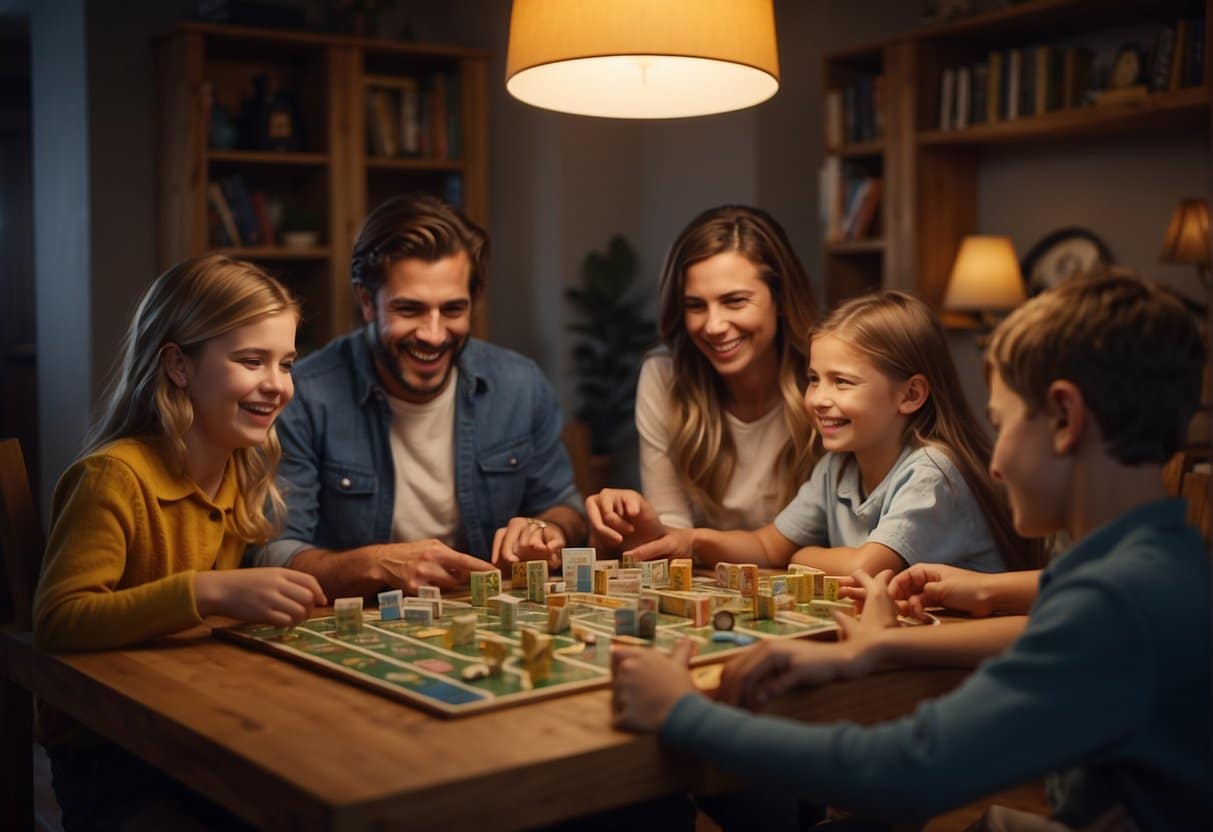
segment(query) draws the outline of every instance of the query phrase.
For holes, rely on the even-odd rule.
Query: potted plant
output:
[[[565,289],[565,296],[573,305],[580,318],[568,326],[569,331],[579,336],[573,347],[572,355],[578,401],[575,417],[588,426],[590,459],[588,476],[579,484],[585,494],[594,493],[604,487],[610,470],[612,452],[633,427],[636,382],[641,358],[656,339],[655,322],[645,314],[646,296],[633,293],[637,269],[635,251],[623,236],[615,235],[609,242],[605,252],[590,251],[583,262],[580,286]]]

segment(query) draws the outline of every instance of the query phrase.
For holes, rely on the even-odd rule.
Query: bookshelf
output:
[[[299,337],[301,351],[315,348],[354,326],[357,314],[349,284],[349,260],[357,230],[369,210],[390,196],[415,190],[433,192],[460,206],[476,222],[487,227],[487,52],[465,48],[191,22],[155,40],[159,104],[158,130],[159,216],[156,257],[162,269],[184,258],[215,250],[253,261],[284,281],[303,301],[304,318]],[[414,92],[416,105],[435,108],[435,86],[441,99],[440,128],[429,110],[414,112],[410,121],[398,105],[391,125],[393,146],[382,146],[385,108],[371,110],[372,94]],[[473,315],[473,332],[483,336],[487,326],[479,308]],[[213,123],[214,106],[226,112],[229,124]],[[283,241],[289,231],[311,231],[312,235],[291,235],[292,246]],[[246,104],[251,98],[268,102],[260,111]],[[411,128],[413,144],[405,149],[402,135]]]
[[[824,276],[829,304],[881,287],[912,290],[938,310],[954,256],[963,236],[976,232],[978,184],[983,148],[1015,143],[1029,146],[1042,155],[1065,143],[1084,141],[1121,141],[1123,136],[1152,131],[1210,131],[1210,98],[1208,60],[1211,0],[1029,0],[1000,10],[919,29],[903,36],[826,55],[825,68],[827,140],[823,187],[830,167],[858,163],[859,170],[884,179],[877,224],[865,240],[836,240],[826,234]],[[1130,32],[1141,32],[1145,41],[1183,20],[1196,36],[1189,39],[1202,57],[1197,75],[1151,89],[1151,49],[1144,50],[1143,89],[1131,97],[1088,103],[1048,88],[1032,94],[1049,97],[1012,119],[1000,110],[998,120],[942,124],[943,113],[956,112],[956,89],[944,77],[1014,51],[1033,56],[1043,46],[1049,83],[1056,83],[1068,51],[1089,50],[1097,67],[1109,58],[1103,39],[1118,43]],[[864,73],[883,75],[884,135],[876,142],[834,142],[830,98]],[[835,195],[834,211],[844,210]]]

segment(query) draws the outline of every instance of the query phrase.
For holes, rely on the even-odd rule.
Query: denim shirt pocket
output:
[[[526,492],[526,474],[532,453],[532,444],[529,434],[498,442],[479,452],[477,462],[483,480],[487,486],[496,522],[502,524],[520,512]]]
[[[332,539],[317,541],[322,545],[334,548],[354,548],[374,542],[379,484],[376,472],[368,468],[332,460],[324,462],[321,474],[322,491],[320,528],[329,530]]]

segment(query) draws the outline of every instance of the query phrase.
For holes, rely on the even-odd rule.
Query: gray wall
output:
[[[453,0],[444,4],[407,0],[383,23],[390,34],[407,18],[418,38],[493,49],[490,107],[490,221],[495,253],[489,294],[491,338],[539,360],[571,409],[566,309],[559,290],[576,280],[584,254],[621,232],[634,243],[652,296],[665,248],[678,230],[699,210],[726,201],[754,202],[779,217],[811,272],[821,272],[816,185],[822,154],[822,53],[905,31],[915,25],[919,4],[890,0],[776,0],[783,81],[775,99],[744,112],[683,121],[629,122],[592,119],[538,111],[508,97],[503,82],[509,6],[504,0]],[[154,82],[149,39],[190,14],[193,2],[136,0],[114,15],[114,3],[51,0],[32,4],[36,249],[43,482],[47,491],[76,451],[134,302],[154,273]],[[985,153],[980,184],[979,229],[1011,236],[1021,254],[1044,233],[1062,225],[1085,225],[1104,237],[1121,261],[1180,285],[1191,285],[1190,271],[1154,263],[1172,206],[1184,195],[1207,195],[1208,147],[1201,137],[1165,136],[1148,140],[1113,138],[1073,146],[1002,149]],[[975,405],[984,399],[975,348],[967,337],[957,337],[955,350]],[[29,10],[29,2],[0,0],[0,12]]]

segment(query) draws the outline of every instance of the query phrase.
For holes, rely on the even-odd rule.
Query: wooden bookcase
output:
[[[157,257],[160,268],[214,249],[256,262],[283,280],[303,300],[304,320],[299,337],[301,350],[316,348],[355,325],[356,313],[349,284],[349,264],[354,238],[368,211],[390,196],[420,189],[451,199],[473,220],[487,228],[487,51],[345,36],[193,23],[184,25],[154,42],[159,88],[158,151],[159,188]],[[368,152],[368,91],[382,87],[399,88],[410,84],[431,97],[430,84],[447,87],[442,97],[451,114],[444,121],[445,153],[428,146],[429,155],[375,157]],[[219,246],[207,188],[237,175],[249,191],[272,195],[288,218],[310,215],[319,237],[315,245],[288,248],[279,237],[253,245]],[[214,149],[209,137],[210,103],[220,104],[236,119],[258,75],[293,98],[298,139],[290,150]],[[472,329],[481,336],[486,329],[483,313],[476,309]]]
[[[879,287],[913,290],[936,309],[940,308],[953,259],[963,236],[976,232],[978,177],[983,147],[1013,142],[1031,144],[1048,154],[1050,146],[1094,136],[1109,137],[1151,130],[1190,130],[1207,136],[1210,128],[1209,49],[1213,0],[1030,0],[998,11],[926,27],[897,38],[826,55],[824,76],[827,95],[852,83],[857,74],[879,74],[884,76],[884,135],[879,141],[826,147],[827,156],[856,163],[884,180],[879,221],[871,239],[824,243],[824,278],[829,305]],[[989,52],[1059,42],[1113,27],[1173,23],[1180,19],[1204,19],[1204,83],[1119,102],[1051,110],[1043,114],[940,131],[941,82],[945,69],[982,60]]]

